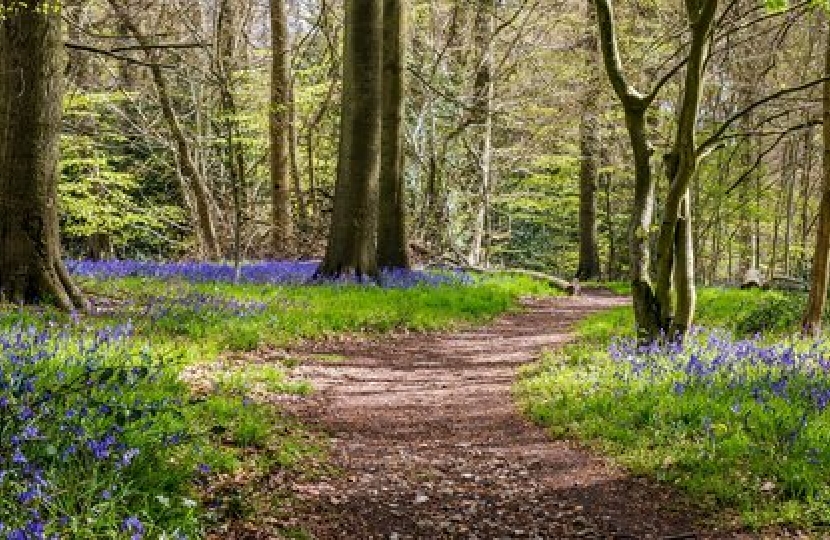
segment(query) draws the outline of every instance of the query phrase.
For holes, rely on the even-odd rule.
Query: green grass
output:
[[[76,492],[67,504],[88,507],[89,513],[70,524],[74,538],[100,537],[118,529],[125,514],[139,516],[150,538],[177,530],[197,538],[213,522],[278,515],[279,498],[291,495],[259,492],[265,478],[281,468],[313,475],[326,450],[324,441],[283,416],[273,404],[275,396],[285,394],[306,395],[314,390],[308,382],[291,378],[290,372],[298,360],[269,354],[270,349],[288,347],[294,342],[347,334],[380,334],[399,330],[422,331],[445,330],[483,323],[515,307],[520,296],[556,294],[547,285],[522,277],[486,277],[471,285],[390,289],[355,286],[308,286],[213,285],[141,279],[83,280],[82,287],[106,307],[103,314],[73,320],[72,316],[52,309],[0,306],[0,332],[31,326],[65,328],[70,332],[93,331],[132,321],[136,333],[126,344],[134,355],[111,354],[106,361],[118,372],[135,354],[153,364],[156,373],[128,395],[118,384],[102,385],[96,398],[119,408],[125,400],[160,404],[152,429],[134,429],[125,435],[140,452],[129,469],[106,472],[124,486],[111,500],[102,498],[106,478],[96,479],[97,469],[81,483],[79,475],[89,468],[61,465],[48,471],[56,485],[75,486]],[[38,378],[48,387],[64,360],[62,356],[47,368],[51,375]],[[171,445],[164,443],[171,435],[182,433],[182,444]],[[200,465],[208,465],[210,473],[192,482]]]
[[[216,355],[222,351],[251,351],[263,346],[280,347],[300,340],[321,338],[348,333],[384,333],[397,330],[426,331],[451,329],[470,324],[480,324],[514,308],[519,297],[529,295],[553,295],[557,293],[545,284],[525,277],[487,277],[470,286],[419,287],[408,289],[389,289],[355,286],[275,286],[215,284],[208,285],[176,284],[156,280],[134,279],[83,282],[84,288],[94,295],[119,301],[169,295],[172,289],[188,294],[199,293],[219,298],[266,304],[262,312],[243,317],[229,317],[214,313],[198,313],[175,311],[154,320],[138,318],[136,322],[139,332],[158,341],[179,342],[192,352],[195,345],[200,354]]]
[[[806,303],[806,296],[802,293],[775,291],[704,288],[698,291],[697,308],[695,324],[699,326],[725,328],[739,335],[751,336],[757,333],[778,335],[796,332]],[[579,333],[582,340],[599,345],[608,343],[613,337],[634,335],[634,319],[631,307],[620,307],[590,316],[579,324]]]
[[[616,336],[634,336],[634,322],[630,306],[593,315],[578,325],[579,343],[547,356],[539,364],[525,371],[516,392],[528,414],[537,422],[548,427],[556,437],[576,438],[611,456],[637,474],[643,474],[682,488],[693,500],[715,513],[727,508],[737,511],[745,525],[758,528],[778,524],[792,525],[826,532],[830,507],[830,416],[813,408],[809,400],[796,397],[787,400],[772,398],[760,405],[751,391],[783,375],[773,367],[743,368],[712,383],[692,385],[678,392],[674,384],[685,375],[672,367],[648,377],[633,376],[607,354],[609,342]],[[789,343],[798,326],[805,300],[803,293],[706,289],[700,292],[697,324],[726,329],[741,337],[764,333],[764,343]],[[787,375],[793,394],[817,380],[816,372],[806,368]],[[647,360],[649,366],[668,360],[663,356]],[[793,346],[803,349],[808,346],[796,340]],[[797,442],[789,442],[793,433],[799,433]]]

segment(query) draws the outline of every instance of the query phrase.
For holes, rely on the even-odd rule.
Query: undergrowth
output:
[[[830,509],[830,419],[825,412],[830,400],[830,350],[823,341],[813,342],[796,337],[805,297],[799,293],[705,289],[700,292],[697,323],[712,330],[700,330],[684,345],[639,347],[633,342],[634,324],[630,306],[591,316],[579,325],[579,343],[545,357],[541,363],[527,370],[517,388],[521,400],[532,419],[548,427],[558,437],[576,437],[615,457],[635,473],[645,474],[680,487],[695,500],[715,511],[733,507],[750,528],[781,524],[817,529],[827,526]]]
[[[423,278],[414,285],[407,275],[400,277],[406,287],[390,288],[345,283],[308,285],[231,284],[219,281],[203,282],[175,278],[84,278],[80,283],[96,302],[96,315],[67,314],[46,308],[0,307],[0,538],[201,538],[216,524],[271,513],[269,494],[257,493],[258,479],[281,468],[294,468],[324,452],[324,445],[302,427],[284,418],[273,405],[275,395],[312,393],[309,383],[291,378],[292,359],[263,361],[259,349],[347,333],[381,333],[396,330],[437,330],[483,322],[514,308],[520,295],[554,294],[547,286],[525,278],[509,277],[470,281]]]

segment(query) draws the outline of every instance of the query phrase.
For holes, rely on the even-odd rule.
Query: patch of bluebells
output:
[[[173,444],[172,439],[161,438],[171,424],[168,414],[179,405],[172,397],[159,397],[152,391],[162,374],[146,353],[136,352],[130,342],[133,331],[131,323],[87,331],[76,328],[54,326],[46,328],[18,325],[0,331],[0,539],[15,540],[69,538],[79,531],[105,537],[140,539],[146,534],[142,517],[133,515],[137,494],[130,491],[130,475],[143,454],[154,454],[156,449],[147,447],[148,438],[136,437],[136,433],[158,433],[159,446]]]
[[[151,296],[134,307],[140,315],[155,320],[180,313],[187,313],[201,316],[244,318],[261,314],[269,308],[268,304],[263,302],[241,300],[230,297],[217,296],[194,291],[187,291],[164,296]]]
[[[725,330],[709,330],[695,329],[684,343],[656,343],[643,346],[633,339],[618,339],[610,345],[609,355],[616,362],[615,378],[622,392],[636,393],[664,389],[673,394],[676,402],[705,403],[705,407],[695,410],[700,421],[698,431],[714,441],[719,435],[713,426],[721,426],[721,430],[741,431],[753,441],[752,446],[761,451],[772,451],[803,459],[813,467],[830,467],[830,454],[824,442],[830,434],[830,424],[826,419],[830,402],[830,343],[823,340],[793,340],[769,344],[758,335],[747,339],[737,339]],[[695,421],[685,412],[685,420]]]
[[[463,285],[472,283],[472,278],[465,272],[454,270],[430,271],[395,269],[383,270],[378,280],[357,276],[346,276],[333,280],[316,278],[315,274],[319,266],[319,261],[262,261],[243,264],[239,283],[267,285],[342,284],[378,285],[385,288],[409,288],[419,286]],[[69,271],[76,276],[98,279],[112,279],[134,277],[167,280],[180,280],[192,283],[235,283],[235,267],[229,263],[193,262],[161,262],[126,260],[92,261],[84,260],[71,260],[66,262]]]

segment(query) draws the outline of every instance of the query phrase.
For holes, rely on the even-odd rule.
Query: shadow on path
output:
[[[321,391],[297,410],[301,419],[333,436],[332,459],[343,475],[297,486],[298,499],[290,521],[321,539],[496,539],[500,538],[555,539],[588,538],[646,539],[653,538],[740,538],[726,533],[695,534],[698,518],[681,497],[664,487],[630,476],[571,442],[551,441],[543,430],[531,424],[519,414],[510,395],[517,367],[535,361],[542,350],[558,347],[573,339],[572,325],[591,313],[625,304],[625,300],[606,295],[528,301],[523,312],[505,316],[487,327],[451,335],[408,335],[365,341],[310,345],[302,354],[334,354],[343,358],[338,363],[314,362],[299,369]]]

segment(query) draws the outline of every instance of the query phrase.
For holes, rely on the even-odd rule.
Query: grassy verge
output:
[[[182,341],[190,346],[195,344],[214,353],[224,350],[247,351],[263,346],[283,346],[297,340],[322,338],[343,333],[382,333],[397,330],[425,331],[454,328],[461,325],[484,322],[513,308],[518,296],[555,294],[547,285],[522,277],[487,278],[466,286],[421,286],[403,289],[390,289],[352,285],[280,286],[213,284],[197,284],[133,278],[103,281],[88,281],[83,284],[94,295],[112,300],[116,305],[130,302],[120,315],[135,316],[138,332],[158,340]]]
[[[784,524],[817,529],[826,526],[830,502],[830,420],[826,413],[830,392],[830,350],[826,344],[782,337],[796,329],[804,297],[778,292],[704,290],[700,299],[700,324],[720,329],[701,331],[685,347],[639,348],[629,338],[613,339],[634,334],[630,308],[623,308],[592,316],[580,325],[581,343],[545,357],[540,364],[527,371],[517,390],[530,416],[560,437],[576,437],[611,455],[633,471],[682,487],[695,500],[714,509],[733,508],[739,512],[745,525],[753,527]]]
[[[547,286],[526,279],[510,277],[463,284],[388,289],[355,285],[281,286],[192,283],[174,279],[139,279],[83,280],[82,285],[96,298],[102,313],[93,317],[79,317],[44,309],[0,308],[0,537],[141,538],[198,538],[220,523],[271,513],[280,495],[257,491],[263,477],[287,470],[302,470],[305,464],[320,459],[326,445],[282,414],[273,404],[277,395],[309,393],[310,384],[290,378],[290,363],[261,358],[255,350],[343,333],[380,333],[398,329],[435,330],[483,322],[514,308],[518,297],[527,294],[551,294]]]

